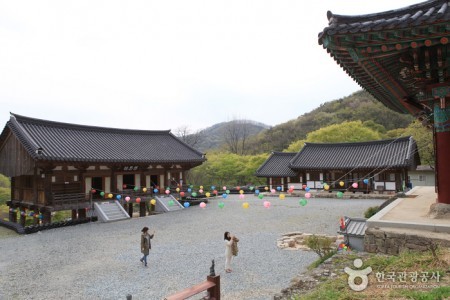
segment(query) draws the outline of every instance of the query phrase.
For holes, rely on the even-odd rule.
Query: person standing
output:
[[[234,236],[231,235],[227,230],[224,234],[225,247],[225,271],[228,273],[232,272],[231,265],[231,263],[233,255],[233,248],[235,243],[237,243],[238,239]],[[236,254],[237,256],[237,251]]]
[[[148,227],[144,227],[141,231],[142,231],[141,238],[141,252],[143,255],[143,256],[140,260],[146,267],[147,265],[147,256],[149,255],[149,251],[151,248],[151,242],[150,240],[154,237],[155,231],[152,232],[154,233],[150,235],[148,232],[149,228]]]

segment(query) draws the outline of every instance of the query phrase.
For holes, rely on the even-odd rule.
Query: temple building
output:
[[[92,201],[106,199],[112,196],[138,192],[151,193],[155,188],[162,191],[166,187],[182,187],[186,172],[192,168],[201,164],[206,160],[204,154],[194,149],[180,140],[169,131],[154,131],[108,128],[73,124],[49,121],[12,114],[0,136],[0,173],[11,178],[11,200],[7,203],[10,208],[10,221],[16,222],[18,212],[20,212],[20,222],[24,224],[29,211],[42,216],[45,223],[51,222],[51,213],[57,211],[72,210],[72,217],[84,218]]]
[[[305,143],[304,147],[297,153],[274,152],[269,157],[258,169],[254,175],[261,177],[266,177],[270,188],[281,186],[283,191],[294,185],[294,189],[300,189],[304,186],[317,190],[321,190],[328,186],[328,191],[347,191],[368,193],[375,192],[394,192],[403,191],[408,184],[408,172],[415,169],[420,164],[420,160],[416,143],[412,137],[400,137],[402,138],[362,142],[332,143]],[[357,187],[352,186],[356,183]]]

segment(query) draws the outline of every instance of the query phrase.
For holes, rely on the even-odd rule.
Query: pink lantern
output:
[[[224,187],[221,189],[226,190],[227,189],[226,186],[222,186]]]
[[[357,187],[358,189],[358,182],[357,184],[356,182],[352,184],[352,187],[356,189]]]
[[[271,189],[271,193],[275,193],[277,191],[275,189]]]
[[[305,198],[311,198],[311,193],[307,192],[309,193],[305,193]]]
[[[141,202],[141,198],[136,198],[136,203],[140,203]]]
[[[243,194],[239,194],[239,199],[244,199],[245,197],[245,195]]]
[[[264,203],[264,207],[267,208],[268,208],[272,205],[271,204],[269,201],[265,201]]]
[[[289,187],[291,188],[289,189],[294,190],[295,187],[293,185]]]
[[[200,188],[199,193],[203,193],[203,189],[201,189]]]
[[[130,201],[130,197],[128,196],[126,197],[125,198],[126,202],[129,202]]]
[[[170,194],[170,190],[166,190],[165,192],[167,195]]]
[[[199,206],[202,208],[205,208],[206,207],[206,203],[205,202],[201,202]]]

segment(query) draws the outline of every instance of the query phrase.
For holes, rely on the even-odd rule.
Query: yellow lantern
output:
[[[147,188],[145,186],[143,189],[143,192],[147,192]]]
[[[269,190],[269,187],[266,186],[265,189],[266,191]]]
[[[248,202],[244,202],[242,205],[243,208],[245,209],[249,208],[249,203]]]
[[[156,203],[156,200],[154,199],[153,199],[149,202],[153,205],[157,204]]]
[[[177,194],[180,190],[180,188],[177,187],[176,190]]]
[[[208,192],[204,195],[206,195],[206,197],[210,197],[210,193]]]
[[[329,185],[324,185],[324,189],[327,190],[329,190]]]
[[[342,188],[343,187],[345,183],[342,181],[340,181],[339,184]]]
[[[240,194],[244,194],[244,190],[240,190],[239,192]]]
[[[199,189],[203,189],[203,188],[202,184],[199,188]]]
[[[285,194],[280,194],[279,196],[280,200],[284,200],[285,198]]]
[[[113,198],[113,194],[109,193],[111,194],[108,194],[108,198],[111,198],[109,199]]]

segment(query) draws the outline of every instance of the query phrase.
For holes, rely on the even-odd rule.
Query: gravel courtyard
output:
[[[313,233],[336,234],[340,216],[362,217],[368,207],[382,204],[384,200],[350,199],[309,199],[306,206],[299,206],[299,198],[288,198],[284,200],[273,197],[266,197],[262,200],[252,195],[246,195],[245,201],[238,199],[237,195],[231,195],[226,199],[212,198],[205,209],[195,206],[179,211],[111,223],[94,222],[71,227],[54,229],[35,234],[8,236],[0,239],[0,299],[125,299],[128,293],[135,299],[162,299],[166,296],[206,280],[212,259],[215,259],[215,272],[220,275],[222,299],[255,299],[273,299],[273,295],[289,285],[291,279],[306,269],[309,264],[318,258],[316,253],[278,249],[275,242],[285,233],[295,231]],[[239,238],[239,253],[232,263],[233,273],[224,273],[225,248],[223,240],[223,231],[229,231]],[[144,268],[140,261],[140,231],[145,225],[156,232],[149,258],[149,268]],[[262,205],[268,199],[272,204],[269,210]],[[244,201],[249,202],[250,207],[245,209],[241,206]],[[217,207],[220,200],[226,204],[223,208]]]

